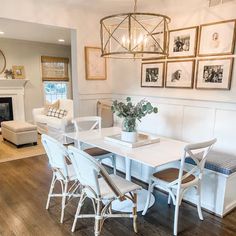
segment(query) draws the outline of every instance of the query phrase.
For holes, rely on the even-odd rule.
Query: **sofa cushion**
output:
[[[49,109],[52,108],[59,109],[60,105],[60,100],[58,100],[53,103],[46,103],[44,106],[44,114],[47,115]]]
[[[39,123],[48,124],[46,125],[52,127],[56,129],[60,129],[62,126],[63,120],[61,119],[55,118],[57,117],[52,117],[44,115],[39,115],[35,117],[35,121]]]
[[[210,170],[214,171],[227,175],[229,175],[235,172],[236,172],[236,156],[235,156],[228,154],[213,151],[209,153],[207,159],[205,166],[205,168]],[[188,158],[187,157],[186,162],[191,164],[195,164],[195,163],[191,158]]]
[[[4,121],[6,122],[2,122],[1,125],[3,127],[16,133],[20,132],[31,131],[36,130],[37,128],[36,126],[26,122],[22,121]]]

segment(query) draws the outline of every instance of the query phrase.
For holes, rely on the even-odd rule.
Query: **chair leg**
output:
[[[102,219],[101,214],[101,210],[102,204],[101,200],[98,200],[97,203],[97,209],[95,217],[95,236],[99,236],[101,231],[101,217]]]
[[[46,209],[48,210],[49,208],[51,196],[54,188],[55,182],[55,176],[53,173],[53,177],[51,183],[50,189],[48,195],[48,197],[46,205]]]
[[[61,208],[62,206],[61,212],[61,216],[60,223],[63,223],[64,216],[64,212],[66,200],[68,187],[68,182],[65,182],[64,188],[62,192],[62,199]]]
[[[150,179],[148,191],[148,196],[147,197],[146,204],[142,213],[142,215],[145,215],[149,207],[150,202],[151,198],[151,196],[153,189],[154,185],[151,183],[154,182]]]
[[[136,233],[138,232],[137,227],[137,193],[134,193],[133,198],[133,210],[132,215],[133,213],[133,228],[135,233]]]
[[[80,211],[82,207],[84,199],[85,193],[83,192],[82,191],[81,195],[78,205],[74,219],[74,220],[71,231],[74,232],[75,230],[76,225],[77,221],[77,217],[80,213]]]
[[[180,197],[181,196],[177,195],[175,204],[175,208],[174,223],[174,233],[172,233],[176,236],[177,236],[178,228],[178,221],[179,209],[180,201]]]
[[[201,207],[201,185],[199,184],[196,190],[197,190],[197,198],[198,196],[197,207],[198,213],[200,220],[203,220],[203,217]]]
[[[112,155],[112,159],[113,171],[114,175],[116,175],[116,159],[115,155]]]

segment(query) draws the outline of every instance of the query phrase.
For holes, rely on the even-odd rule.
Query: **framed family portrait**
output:
[[[194,76],[195,60],[179,60],[177,61],[168,61],[166,67],[166,74],[165,87],[170,88],[193,88]]]
[[[197,71],[197,77],[196,88],[199,89],[212,89],[229,90],[231,85],[232,72],[233,58],[216,58],[212,59],[206,59],[198,60]]]
[[[190,28],[186,28],[174,30],[170,30],[169,33],[169,39],[168,56],[169,58],[192,57],[196,56],[197,37],[198,33],[198,27],[188,27]]]
[[[85,64],[86,80],[106,80],[107,77],[106,58],[101,57],[101,49],[98,47],[85,47]]]
[[[25,71],[24,66],[14,66],[16,65],[12,66],[13,74],[15,79],[25,79]]]
[[[163,87],[164,85],[164,78],[165,66],[165,62],[152,62],[154,63],[149,62],[151,63],[142,63],[141,68],[141,87]]]
[[[235,20],[231,20],[227,21],[224,21],[215,23],[205,24],[200,26],[200,38],[199,42],[198,55],[201,56],[225,55],[233,54],[234,50],[235,40]]]

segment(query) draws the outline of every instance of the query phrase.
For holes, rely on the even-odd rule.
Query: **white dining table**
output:
[[[132,161],[134,161],[150,167],[154,168],[179,160],[183,154],[185,145],[188,143],[181,141],[164,137],[160,137],[160,142],[146,145],[144,146],[133,148],[128,147],[105,140],[105,137],[121,133],[121,129],[118,127],[112,127],[110,128],[103,128],[100,130],[93,130],[76,132],[66,133],[64,135],[69,138],[73,140],[78,148],[82,142],[83,143],[94,147],[98,147],[115,154],[125,158],[125,174],[127,180],[131,181],[131,175]],[[112,207],[114,210],[126,212],[132,212],[132,204],[129,200],[122,202],[118,201],[113,203]],[[147,196],[147,190],[143,189],[138,192],[138,211],[142,211],[145,205]],[[154,204],[155,200],[154,196],[152,196],[149,207],[150,207]]]

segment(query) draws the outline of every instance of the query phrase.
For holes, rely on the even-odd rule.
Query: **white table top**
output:
[[[101,131],[97,130],[76,132],[66,133],[65,136],[78,141],[88,144],[92,146],[98,147],[111,152],[118,155],[122,156],[146,165],[152,167],[157,167],[170,162],[175,161],[180,159],[184,153],[184,148],[187,143],[180,141],[163,137],[160,137],[160,142],[140,147],[135,148],[131,148],[127,147],[104,140],[104,137],[107,136],[118,134],[121,132],[121,129],[117,127],[113,127],[109,128],[102,128]]]

